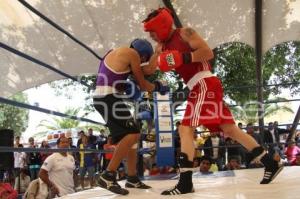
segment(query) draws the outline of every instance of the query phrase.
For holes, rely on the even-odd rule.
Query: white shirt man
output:
[[[47,184],[49,188],[53,189],[55,189],[51,191],[54,192],[59,196],[61,196],[69,194],[74,193],[74,187],[73,172],[75,168],[75,162],[73,156],[65,152],[61,152],[63,153],[55,153],[49,156],[44,162],[41,168],[41,171],[39,177]],[[67,143],[69,143],[67,138],[60,138],[60,142],[58,145],[59,148],[66,148],[70,145]]]

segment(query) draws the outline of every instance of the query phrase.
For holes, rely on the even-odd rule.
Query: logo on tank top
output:
[[[172,53],[168,54],[167,53],[166,58],[167,64],[170,66],[174,66],[175,64],[175,62],[174,57]]]

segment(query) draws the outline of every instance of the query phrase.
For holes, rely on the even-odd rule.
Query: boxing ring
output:
[[[67,117],[96,124],[103,124],[86,118],[79,118],[43,108],[6,99],[17,92],[59,79],[65,78],[70,79],[90,88],[89,84],[76,77],[85,74],[96,74],[96,67],[108,49],[127,42],[134,38],[146,36],[140,27],[140,22],[150,10],[172,1],[146,1],[142,3],[136,0],[115,1],[109,1],[97,4],[93,1],[71,1],[67,4],[62,1],[50,1],[22,0],[16,1],[2,0],[0,4],[1,32],[0,43],[1,51],[0,56],[3,63],[0,90],[0,103],[3,103],[59,116]],[[262,5],[254,7],[253,1],[236,0],[220,2],[216,0],[208,1],[196,1],[188,0],[183,3],[175,2],[175,8],[180,11],[179,16],[185,24],[190,24],[205,37],[212,48],[231,42],[241,42],[257,48],[257,71],[262,71],[261,62],[262,55],[272,47],[283,42],[295,40],[299,42],[299,16],[296,11],[299,6],[299,2],[293,1],[264,1]],[[240,170],[224,172],[218,172],[211,175],[201,175],[196,172],[193,178],[195,193],[171,197],[179,198],[248,199],[264,198],[273,199],[300,198],[298,189],[300,182],[300,167],[286,167],[272,183],[267,185],[260,185],[259,182],[263,175],[263,169]],[[130,195],[124,196],[117,195],[98,187],[68,195],[60,198],[93,198],[116,198],[120,197],[137,198],[169,198],[159,194],[164,190],[170,188],[178,181],[170,176],[157,176],[152,178],[146,178],[145,182],[154,188],[147,190],[130,189]],[[257,83],[253,86],[257,88],[258,97],[262,93],[263,85],[261,72],[257,76]],[[295,131],[300,118],[300,106],[291,131]],[[170,133],[163,137],[164,147],[170,147],[170,137]],[[248,10],[257,10],[258,16]],[[257,100],[263,104],[262,95]],[[265,27],[258,27],[263,22]],[[124,187],[125,181],[119,183]],[[263,129],[263,121],[259,126]],[[199,22],[199,18],[206,18]],[[217,13],[212,15],[205,12],[212,13]],[[262,10],[264,12],[262,21]]]
[[[286,167],[271,184],[261,185],[259,183],[263,175],[263,169],[247,169],[231,171],[222,171],[206,175],[202,175],[198,173],[194,173],[193,178],[195,193],[172,196],[163,196],[159,194],[164,190],[170,188],[175,185],[177,181],[173,178],[166,178],[166,176],[156,176],[152,179],[145,180],[144,182],[153,188],[148,190],[130,189],[129,195],[125,196],[117,195],[99,187],[68,195],[60,198],[63,199],[106,199],[126,197],[133,199],[141,199],[175,198],[192,198],[221,199],[260,199],[264,198],[269,199],[294,199],[299,198],[300,192],[299,188],[300,182],[300,167],[295,166],[291,167]],[[124,188],[125,180],[120,181],[120,185]]]

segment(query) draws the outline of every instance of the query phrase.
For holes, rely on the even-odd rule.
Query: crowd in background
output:
[[[194,168],[199,167],[198,171],[204,174],[209,174],[217,171],[221,171],[251,168],[258,168],[264,166],[259,162],[251,162],[252,158],[248,152],[240,144],[226,136],[221,132],[195,132],[194,137],[195,152],[194,163]],[[74,185],[74,190],[82,190],[94,187],[97,181],[95,180],[96,176],[106,168],[112,157],[115,146],[112,142],[111,137],[102,129],[99,136],[93,135],[93,129],[89,129],[88,132],[80,131],[77,143],[73,143],[73,139],[69,136],[68,141],[68,148],[81,149],[81,151],[67,153],[74,158],[74,169],[73,173]],[[244,132],[252,136],[258,143],[262,145],[276,158],[281,158],[284,165],[296,165],[300,166],[300,149],[297,142],[300,138],[300,134],[296,134],[296,137],[288,143],[284,143],[290,131],[291,126],[287,126],[285,129],[279,128],[277,122],[270,122],[264,132],[260,133],[258,127],[249,122],[245,126],[241,123],[237,124]],[[41,168],[46,168],[44,163],[51,154],[48,152],[14,152],[14,168],[11,174],[7,171],[3,171],[0,177],[2,181],[7,181],[13,184],[15,189],[20,193],[24,193],[31,182],[39,177]],[[155,142],[151,142],[154,150],[150,153],[143,154],[143,163],[144,175],[154,176],[164,174],[176,173],[178,169],[176,165],[167,167],[160,167],[156,164],[155,157]],[[38,147],[33,137],[28,138],[29,148],[50,148],[48,142],[43,140]],[[176,128],[174,139],[175,149],[175,156],[178,155],[180,148],[180,139]],[[126,169],[122,161],[118,170],[118,179],[121,180],[126,177]],[[20,136],[15,137],[15,143],[14,147],[19,148],[24,147],[20,140]],[[176,122],[176,127],[180,126],[180,122]],[[93,151],[83,151],[89,149],[96,149]],[[108,151],[105,153],[98,153],[103,150]]]
[[[234,140],[225,135],[221,132],[195,132],[194,137],[195,152],[194,163],[194,167],[200,167],[200,171],[207,165],[209,164],[209,171],[213,172],[218,171],[263,167],[262,162],[251,162],[253,158],[247,150]],[[256,141],[267,149],[269,153],[273,154],[274,159],[281,159],[282,164],[293,166],[294,165],[300,166],[300,134],[298,131],[295,137],[286,144],[286,140],[291,130],[291,125],[289,125],[284,128],[280,128],[277,121],[273,122],[269,122],[267,127],[261,134],[257,125],[256,127],[251,123],[244,125],[241,123],[237,124],[243,131],[253,137]],[[154,156],[153,154],[152,163],[152,167],[146,167],[150,175],[166,174],[166,167],[158,168],[156,164]],[[176,150],[175,154],[176,158],[180,149],[180,139],[177,128],[175,134],[175,139],[174,141]],[[167,171],[172,172],[176,172],[176,166],[171,168],[167,168]],[[177,121],[176,125],[177,127],[181,124]],[[147,160],[146,165],[150,165]]]

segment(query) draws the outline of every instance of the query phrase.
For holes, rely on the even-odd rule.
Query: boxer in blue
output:
[[[127,158],[128,170],[128,174],[127,181],[125,185],[126,188],[134,188],[147,189],[151,187],[141,182],[137,176],[136,172],[137,154],[137,143],[140,135],[140,131],[131,115],[130,109],[129,109],[124,101],[124,99],[135,96],[135,89],[130,89],[131,93],[124,95],[128,83],[127,79],[129,75],[133,75],[134,79],[141,90],[150,92],[157,91],[161,93],[168,91],[168,87],[157,81],[152,83],[144,79],[144,75],[148,75],[152,73],[156,70],[156,64],[157,56],[153,52],[152,46],[147,40],[141,39],[135,39],[130,45],[130,47],[122,47],[109,51],[105,56],[103,60],[100,64],[97,80],[97,84],[94,97],[94,106],[106,122],[108,128],[109,128],[113,141],[117,145],[112,158],[106,170],[99,177],[98,182],[100,186],[112,192],[123,195],[127,195],[129,191],[118,184],[116,180],[116,171],[123,158]],[[148,65],[141,67],[141,63],[144,63],[149,61]],[[131,88],[135,88],[135,85],[130,85]]]

